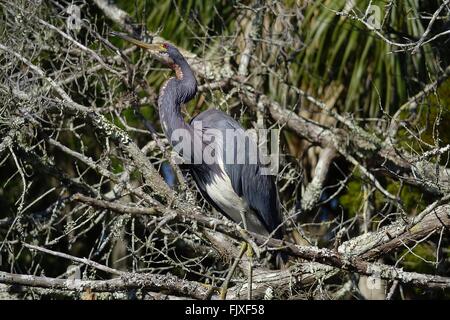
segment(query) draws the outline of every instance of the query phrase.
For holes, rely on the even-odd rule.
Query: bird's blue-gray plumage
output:
[[[198,188],[205,199],[214,207],[223,214],[238,223],[243,222],[240,213],[244,212],[246,222],[248,230],[265,235],[269,234],[280,225],[279,203],[276,188],[273,176],[262,174],[262,166],[257,155],[258,149],[254,140],[246,134],[244,130],[236,120],[219,110],[208,110],[197,115],[189,124],[184,121],[180,110],[181,104],[186,103],[194,97],[197,89],[197,85],[195,77],[187,62],[174,46],[167,45],[167,52],[173,63],[177,76],[168,80],[161,89],[158,101],[161,125],[168,140],[176,146],[176,142],[172,138],[175,133],[193,141],[194,136],[203,136],[202,143],[198,145],[192,144],[193,153],[187,154],[181,154],[187,161]],[[212,146],[216,151],[212,153],[217,161],[213,163],[195,163],[194,156],[202,158],[204,149]],[[234,137],[228,139],[227,130],[233,131]],[[281,237],[280,227],[274,236]],[[236,139],[241,139],[247,144],[239,144]],[[232,157],[234,161],[228,162],[227,155]]]
[[[269,175],[264,175],[261,171],[263,165],[253,162],[249,155],[249,150],[258,150],[255,143],[252,139],[244,130],[236,120],[219,110],[212,109],[203,112],[191,120],[192,126],[197,122],[201,122],[204,131],[211,129],[217,129],[221,134],[217,136],[215,142],[224,137],[223,144],[230,148],[223,147],[223,152],[222,159],[226,159],[227,153],[235,150],[233,160],[231,164],[224,161],[222,163],[225,173],[229,178],[234,192],[245,201],[246,205],[247,214],[255,215],[261,223],[259,224],[251,220],[247,221],[249,230],[261,233],[272,232],[280,224],[277,193],[273,176]],[[198,166],[194,165],[192,170],[198,184],[203,185],[211,182],[204,179],[202,176],[208,177],[211,175],[205,175],[205,169],[203,164]],[[226,130],[233,130],[236,136],[233,140],[227,141]],[[209,167],[209,171],[214,174],[221,174],[216,172],[217,167]],[[231,215],[221,208],[217,209],[229,217]],[[238,138],[247,143],[245,145],[236,143]],[[243,162],[236,159],[243,153],[244,157]],[[206,188],[203,186],[199,187],[204,195]]]

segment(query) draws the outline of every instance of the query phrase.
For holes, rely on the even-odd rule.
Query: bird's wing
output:
[[[215,109],[209,109],[199,114],[190,120],[191,125],[195,122],[202,122],[203,129],[220,129],[218,130],[227,129],[243,129],[241,125],[237,121],[227,114],[219,110]]]
[[[226,136],[225,130],[234,130],[234,134],[239,138],[246,139],[246,145],[236,143],[232,144],[226,141],[222,143],[226,146],[234,146],[235,149],[233,162],[224,161],[223,166],[226,173],[229,177],[233,188],[237,195],[245,200],[250,208],[257,214],[259,220],[265,225],[266,229],[270,232],[276,228],[280,223],[279,208],[279,204],[274,177],[269,175],[264,175],[261,173],[262,165],[259,164],[257,156],[256,161],[250,161],[249,150],[258,150],[254,140],[245,136],[245,131],[238,122],[228,115],[218,110],[212,109],[201,113],[191,120],[191,124],[200,121],[202,130],[215,129],[222,132],[222,137]],[[227,147],[223,151],[223,159],[226,159]],[[244,155],[244,161],[236,158]]]

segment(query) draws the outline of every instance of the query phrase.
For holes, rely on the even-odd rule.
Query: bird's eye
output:
[[[169,45],[166,43],[164,43],[163,46],[166,50],[167,49],[169,48]]]

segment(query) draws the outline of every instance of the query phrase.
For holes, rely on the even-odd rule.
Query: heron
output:
[[[258,147],[252,148],[256,142],[247,138],[244,128],[233,118],[227,114],[217,109],[210,109],[202,112],[192,118],[190,122],[185,121],[181,112],[182,105],[187,103],[194,98],[197,92],[197,82],[194,72],[185,58],[176,47],[169,43],[149,43],[122,33],[112,32],[112,34],[145,49],[162,56],[171,69],[175,72],[175,76],[166,80],[160,88],[158,99],[158,107],[161,126],[169,142],[175,147],[175,132],[191,141],[197,136],[207,135],[207,139],[202,138],[201,143],[193,144],[191,155],[181,154],[183,159],[189,160],[198,155],[203,156],[205,148],[213,146],[217,152],[215,156],[217,161],[210,163],[204,162],[187,164],[198,189],[205,200],[220,213],[252,232],[267,236],[271,235],[276,238],[282,238],[282,233],[279,200],[274,175],[263,174],[263,165],[259,162],[254,163],[249,161],[252,152],[259,151]],[[236,146],[235,156],[241,156],[243,152],[245,161],[238,163],[224,161],[230,146]],[[226,141],[227,132],[232,131],[236,138],[246,142],[243,147]]]

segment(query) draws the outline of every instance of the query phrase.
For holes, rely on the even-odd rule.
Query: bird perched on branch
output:
[[[257,157],[259,150],[255,141],[249,138],[240,124],[231,117],[222,111],[213,109],[202,112],[196,116],[188,123],[183,119],[181,112],[181,106],[193,99],[197,91],[197,83],[194,73],[186,60],[177,48],[169,43],[153,44],[147,43],[121,33],[113,34],[142,48],[153,52],[164,58],[167,63],[175,72],[175,76],[167,80],[161,87],[158,102],[160,121],[165,134],[170,142],[187,163],[198,188],[202,195],[213,207],[226,216],[250,231],[264,235],[271,235],[278,238],[282,237],[279,203],[274,177],[263,173],[264,167],[259,161]],[[179,141],[184,142],[184,148],[180,148]],[[211,159],[205,159],[205,154],[209,154]]]

